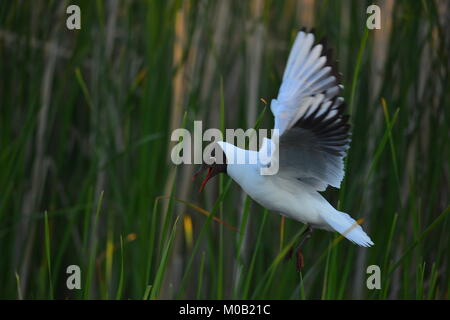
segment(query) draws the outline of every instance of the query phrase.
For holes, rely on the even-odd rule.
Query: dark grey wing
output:
[[[309,105],[305,106],[306,110],[298,120],[279,137],[279,170],[282,175],[297,179],[313,186],[316,190],[323,191],[329,185],[339,188],[344,175],[344,165],[343,161],[350,142],[350,126],[348,122],[348,117],[343,114],[345,104],[337,97],[330,101],[326,100],[324,95],[318,95]]]

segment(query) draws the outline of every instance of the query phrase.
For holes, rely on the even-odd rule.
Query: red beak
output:
[[[213,171],[213,169],[212,168],[208,168],[208,172],[206,177],[203,181],[199,189],[199,192],[202,192],[207,182],[211,179]]]
[[[204,180],[203,180],[201,185],[199,189],[199,192],[202,192],[207,182],[212,178],[213,174],[213,170],[212,168],[208,168],[208,172],[207,175]],[[198,175],[205,169],[201,168],[199,171],[194,174],[193,179],[194,181]]]

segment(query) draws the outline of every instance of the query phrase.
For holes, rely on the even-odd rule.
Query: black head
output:
[[[207,170],[207,174],[204,180],[203,180],[199,189],[199,193],[203,190],[206,184],[209,180],[215,176],[220,173],[227,173],[227,164],[226,157],[220,147],[218,147],[221,153],[222,157],[215,157],[215,151],[217,148],[212,150],[211,155],[213,156],[209,159],[208,163],[204,162],[199,170],[194,174],[193,179],[194,180],[202,173]]]

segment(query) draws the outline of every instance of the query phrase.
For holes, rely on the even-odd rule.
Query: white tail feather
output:
[[[361,226],[352,218],[346,213],[335,210],[332,214],[321,215],[324,220],[329,224],[329,226],[341,234],[346,238],[352,242],[358,245],[365,247],[369,247],[375,244],[373,242],[370,238],[363,230]]]

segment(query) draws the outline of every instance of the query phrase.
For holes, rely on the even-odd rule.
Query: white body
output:
[[[305,223],[310,224],[312,227],[331,230],[319,213],[322,211],[329,210],[330,205],[317,191],[305,184],[281,178],[277,175],[261,175],[259,165],[231,164],[227,166],[227,172],[230,177],[241,186],[244,191],[254,200],[269,210],[275,211],[289,218]]]
[[[338,232],[351,241],[361,246],[370,246],[374,244],[371,240],[354,219],[347,214],[336,210],[323,196],[312,187],[307,184],[297,180],[287,179],[277,174],[273,175],[260,175],[261,164],[237,164],[229,163],[227,166],[227,173],[252,199],[268,209],[279,213],[284,216],[309,225],[314,228]],[[257,151],[244,150],[225,142],[221,141],[217,142],[224,151],[227,158],[248,159],[247,153],[252,153]]]

